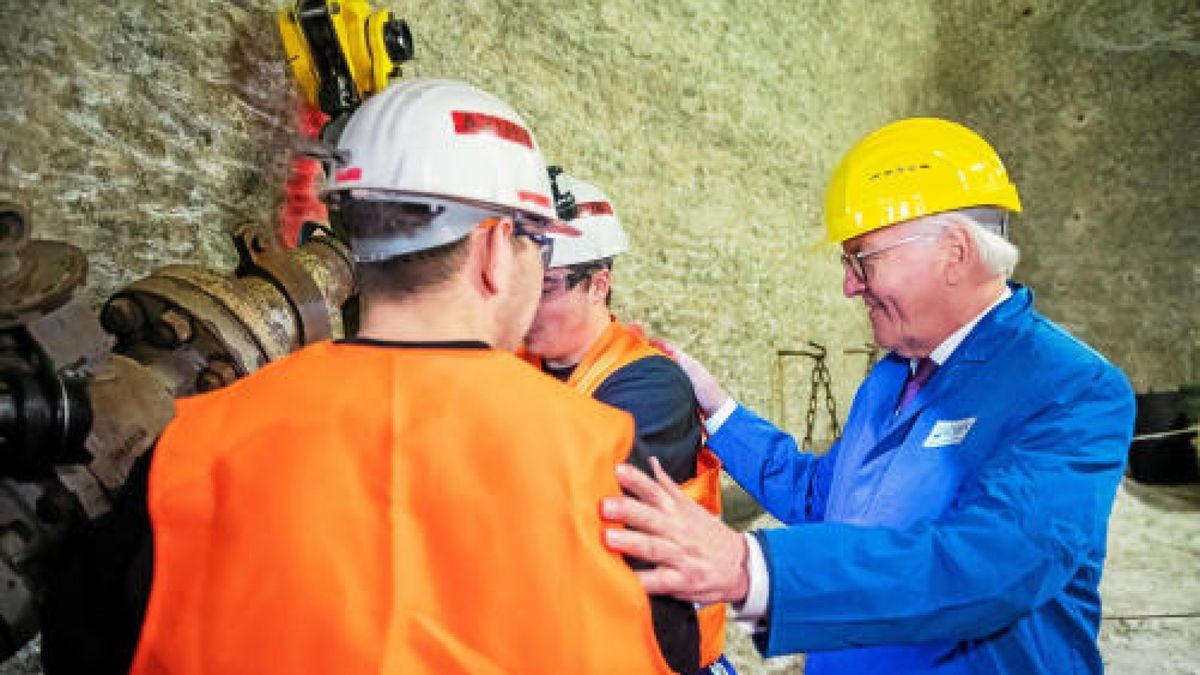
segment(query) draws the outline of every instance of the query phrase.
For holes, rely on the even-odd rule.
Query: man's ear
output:
[[[484,291],[491,295],[500,294],[505,290],[510,277],[512,267],[515,263],[512,238],[513,226],[512,219],[502,218],[497,225],[476,231],[481,238],[479,244],[481,249],[480,278]]]
[[[602,305],[605,303],[612,285],[611,269],[602,269],[595,272],[590,276],[588,292],[590,297],[593,302],[597,302]]]
[[[965,224],[956,223],[947,227],[942,234],[943,240],[943,249],[946,255],[946,264],[945,271],[947,283],[953,287],[964,282],[969,276],[979,258],[979,252],[974,240]]]

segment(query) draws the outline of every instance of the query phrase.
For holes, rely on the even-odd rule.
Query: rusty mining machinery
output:
[[[284,250],[278,237],[249,226],[233,233],[240,261],[235,271],[225,274],[193,265],[168,265],[126,286],[106,301],[98,317],[73,292],[85,282],[87,261],[80,249],[63,242],[33,239],[27,210],[16,201],[0,200],[0,659],[14,652],[38,631],[37,601],[43,589],[45,559],[54,545],[83,519],[95,520],[107,512],[137,459],[148,451],[174,414],[174,399],[219,388],[302,346],[342,334],[342,306],[355,289],[353,262],[347,248],[333,236],[315,236],[294,249]]]
[[[95,522],[112,508],[138,459],[147,453],[174,414],[174,399],[220,388],[307,344],[343,336],[343,311],[352,321],[356,280],[352,255],[337,233],[337,222],[310,230],[297,247],[286,249],[278,231],[249,225],[234,229],[233,238],[239,261],[233,272],[224,273],[192,265],[169,265],[125,286],[104,303],[97,317],[74,293],[86,281],[87,261],[83,251],[65,242],[34,239],[28,210],[17,196],[0,190],[0,660],[6,659],[40,630],[39,603],[48,581],[47,560],[80,523]],[[304,139],[298,152],[327,165],[337,157],[329,150],[353,109],[401,75],[400,64],[414,57],[412,37],[405,22],[363,0],[297,0],[278,13],[277,24],[287,58],[303,99],[330,118],[318,140]]]

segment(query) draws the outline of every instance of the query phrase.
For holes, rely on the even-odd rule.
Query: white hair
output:
[[[940,228],[954,224],[966,224],[982,260],[990,272],[1006,279],[1011,278],[1019,259],[1019,249],[1006,238],[1007,211],[991,207],[977,207],[935,214],[921,220],[926,223]]]

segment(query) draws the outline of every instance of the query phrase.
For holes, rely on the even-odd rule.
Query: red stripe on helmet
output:
[[[518,124],[506,119],[484,113],[463,111],[454,111],[451,113],[456,133],[469,135],[474,134],[491,134],[508,141],[533,149],[533,140],[530,132]]]
[[[606,201],[593,201],[591,202],[585,202],[577,204],[578,210],[578,216],[611,216],[615,214],[610,203]]]
[[[545,208],[549,208],[551,204],[550,199],[546,196],[536,192],[524,190],[520,190],[518,193],[518,198],[520,201],[532,203]]]
[[[351,167],[343,169],[337,171],[335,175],[335,180],[339,182],[344,181],[356,181],[361,179],[362,175],[362,170],[358,167]]]

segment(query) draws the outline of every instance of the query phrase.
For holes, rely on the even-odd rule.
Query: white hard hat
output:
[[[378,237],[367,240],[350,238],[356,257],[361,261],[380,260],[411,252],[432,248],[458,240],[484,219],[508,215],[522,220],[524,226],[541,231],[571,233],[560,226],[553,204],[545,162],[537,144],[521,117],[500,99],[463,82],[412,77],[393,84],[371,98],[353,113],[337,141],[341,161],[321,193],[333,202],[341,198],[426,204],[437,214],[429,226],[406,236]]]
[[[554,268],[606,259],[629,250],[629,240],[618,219],[608,197],[595,186],[564,173],[558,173],[555,179],[556,192],[563,197],[570,195],[574,200],[575,213],[567,223],[580,232],[577,237],[555,237],[552,256],[549,267]]]

